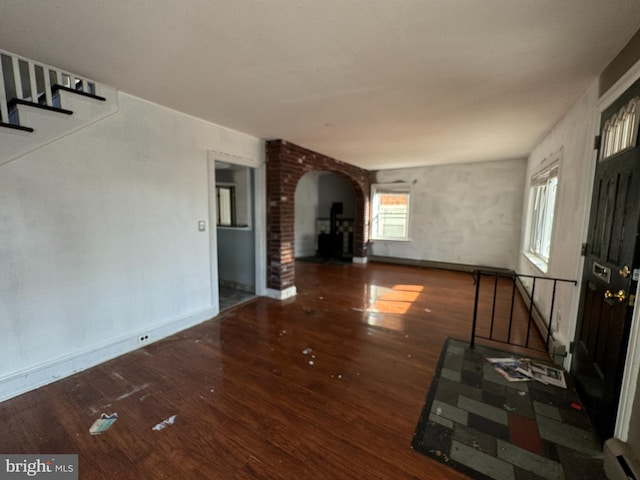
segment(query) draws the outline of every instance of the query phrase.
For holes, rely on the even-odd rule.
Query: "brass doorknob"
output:
[[[626,293],[625,291],[621,289],[616,293],[614,293],[609,290],[608,290],[604,293],[604,297],[607,299],[616,298],[621,304],[626,298]]]

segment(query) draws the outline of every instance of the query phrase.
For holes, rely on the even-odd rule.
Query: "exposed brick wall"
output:
[[[267,163],[267,286],[272,289],[283,290],[295,285],[295,258],[294,254],[295,242],[295,192],[298,182],[303,175],[311,171],[324,171],[336,173],[347,179],[354,188],[355,196],[354,241],[354,256],[366,257],[366,245],[368,238],[368,216],[369,172],[354,166],[281,140],[267,141],[266,149]]]

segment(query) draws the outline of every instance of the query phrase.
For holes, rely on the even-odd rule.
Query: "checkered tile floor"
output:
[[[565,375],[568,389],[564,389],[535,382],[508,382],[486,361],[486,357],[505,357],[513,355],[481,346],[470,349],[468,343],[450,338],[445,343],[412,443],[412,448],[477,479],[522,480],[605,479],[602,464],[602,447],[585,412],[574,408],[581,403],[569,377]]]

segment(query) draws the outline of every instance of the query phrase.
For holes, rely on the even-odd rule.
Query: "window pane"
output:
[[[554,170],[544,184],[537,184],[531,187],[530,233],[528,250],[546,263],[549,261],[556,196],[558,179],[557,178],[557,170]]]
[[[409,196],[409,192],[377,191],[374,187],[372,203],[372,238],[383,239],[393,239],[404,240],[408,238]]]
[[[231,188],[218,187],[218,225],[232,225],[232,207]]]

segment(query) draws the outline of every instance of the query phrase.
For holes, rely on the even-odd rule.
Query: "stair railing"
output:
[[[488,340],[535,350],[543,350],[530,345],[532,324],[537,323],[545,340],[545,352],[549,352],[551,343],[553,339],[553,324],[557,289],[559,284],[571,284],[576,285],[578,281],[558,278],[519,274],[513,271],[489,270],[474,270],[472,274],[476,288],[475,295],[471,339],[470,346],[473,347],[477,338]],[[518,343],[513,340],[514,314],[515,305],[518,300],[515,294],[519,294],[527,308],[526,335],[524,343]],[[481,281],[483,277],[494,281],[488,285],[490,293],[482,296],[483,310],[488,310],[487,298],[490,298],[491,313],[489,318],[488,335],[482,335],[478,333],[478,324],[480,308],[481,286]],[[499,295],[499,284],[501,280],[504,285],[500,290],[507,290],[507,298],[506,303],[509,310],[507,325],[502,324],[501,334],[496,333],[496,312],[503,309],[497,306]],[[548,314],[541,312],[536,303],[536,286],[542,282],[551,283],[551,288],[546,289],[546,295],[550,295],[550,306]],[[501,307],[505,307],[504,300],[501,300]],[[506,326],[506,337],[503,333]],[[524,285],[530,283],[529,287]]]
[[[11,103],[17,101],[22,101],[43,106],[56,108],[60,106],[54,92],[57,88],[68,89],[93,95],[96,95],[96,83],[83,77],[22,57],[0,49],[0,124],[18,125],[18,118],[12,116]]]

